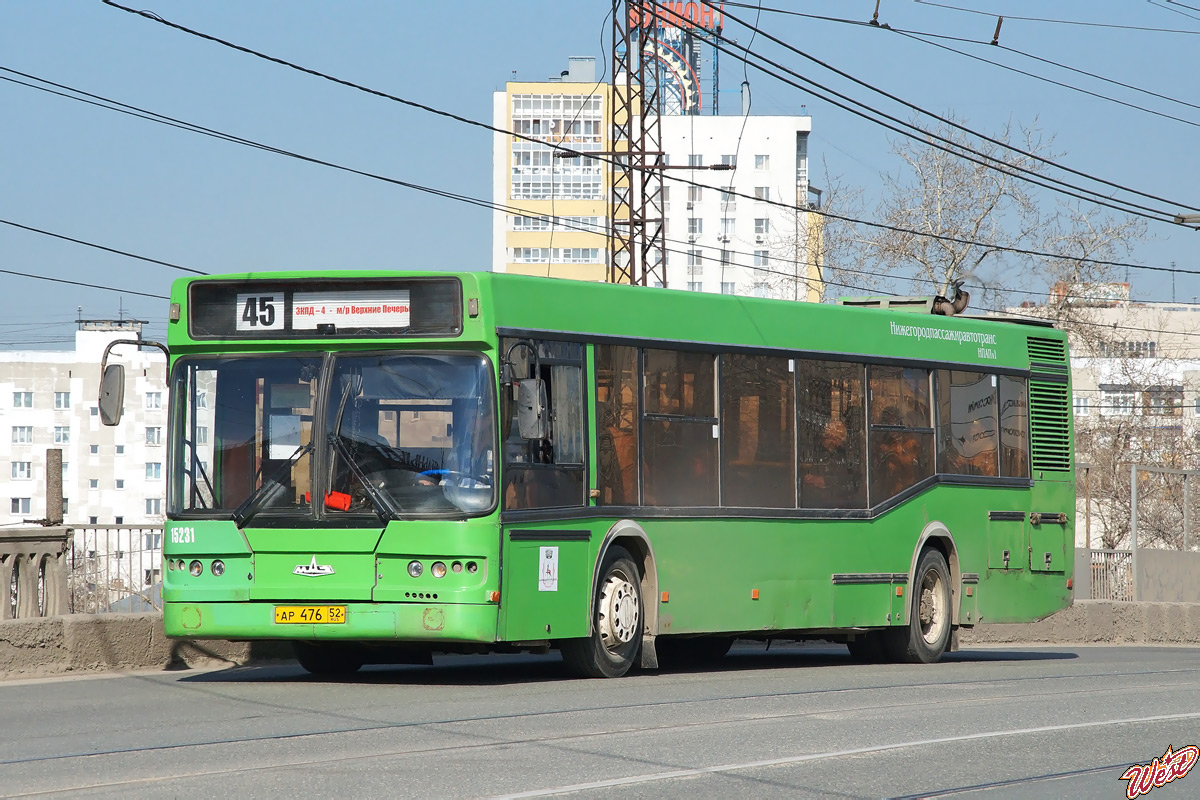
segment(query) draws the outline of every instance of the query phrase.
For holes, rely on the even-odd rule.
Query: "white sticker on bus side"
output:
[[[557,591],[558,579],[558,546],[544,546],[540,548],[538,586],[538,591]]]

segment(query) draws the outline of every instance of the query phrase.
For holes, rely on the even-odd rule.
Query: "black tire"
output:
[[[857,634],[854,638],[846,642],[851,658],[855,661],[863,663],[878,663],[885,660],[886,656],[885,647],[885,637],[887,632],[881,631],[869,631],[871,632]]]
[[[577,677],[608,678],[622,677],[631,669],[639,657],[643,633],[643,608],[639,572],[630,554],[623,548],[614,546],[609,548],[600,571],[593,606],[592,634],[584,638],[563,640],[559,645],[567,669]]]
[[[706,636],[686,638],[670,637],[656,639],[655,647],[660,667],[671,669],[679,669],[691,666],[711,666],[721,661],[729,651],[735,641],[735,637],[727,636]]]
[[[952,595],[949,570],[945,559],[940,552],[932,548],[927,548],[922,552],[911,589],[909,621],[906,626],[887,631],[886,650],[891,661],[913,663],[935,663],[940,659],[949,646],[952,630]]]
[[[365,660],[357,648],[350,645],[328,645],[297,641],[293,643],[295,656],[301,667],[310,673],[320,676],[343,676],[355,673],[363,666]]]

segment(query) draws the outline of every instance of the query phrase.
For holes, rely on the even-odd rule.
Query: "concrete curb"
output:
[[[220,640],[171,640],[164,636],[161,613],[78,615],[3,621],[0,625],[0,680],[77,673],[249,664],[292,658],[291,646],[284,642],[232,642]],[[1103,601],[1077,601],[1073,606],[1037,623],[1007,624],[986,624],[959,631],[959,645],[1015,643],[1090,644],[1200,644],[1200,604],[1174,603],[1122,603]]]
[[[173,640],[164,635],[161,613],[77,615],[4,621],[0,626],[0,680],[74,673],[244,664],[292,657],[291,648],[286,643]]]
[[[1039,622],[1012,624],[982,624],[971,630],[960,630],[960,645],[995,643],[1044,643],[1077,644],[1109,643],[1124,644],[1200,644],[1200,604],[1184,603],[1140,603],[1083,600]]]

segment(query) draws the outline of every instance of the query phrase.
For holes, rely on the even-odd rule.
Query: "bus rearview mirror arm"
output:
[[[109,342],[103,353],[101,361],[101,375],[98,396],[98,406],[102,424],[106,426],[115,426],[119,424],[123,411],[125,377],[123,364],[107,364],[111,349],[118,345],[150,346],[159,348],[169,360],[169,349],[164,345],[155,341],[122,339]]]

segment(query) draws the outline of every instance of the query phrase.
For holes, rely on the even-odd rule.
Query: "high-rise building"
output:
[[[709,116],[691,114],[660,117],[664,161],[665,276],[668,288],[817,301],[821,298],[819,217],[811,213],[807,144],[812,122],[809,116]],[[613,178],[608,156],[596,159],[555,157],[554,143],[581,152],[611,153],[612,86],[597,79],[594,58],[573,58],[561,77],[543,82],[511,82],[494,95],[494,127],[540,140],[536,143],[511,135],[495,134],[493,198],[498,207],[493,223],[493,269],[497,271],[603,281],[608,275],[610,195]]]
[[[61,449],[64,519],[67,525],[129,525],[164,522],[168,396],[165,359],[159,351],[141,352],[128,345],[115,349],[112,358],[126,365],[125,417],[119,427],[102,426],[97,403],[101,356],[107,344],[116,339],[141,339],[141,322],[133,320],[80,321],[73,351],[30,350],[0,352],[0,455],[0,521],[9,524],[49,517],[46,506],[46,452]]]

